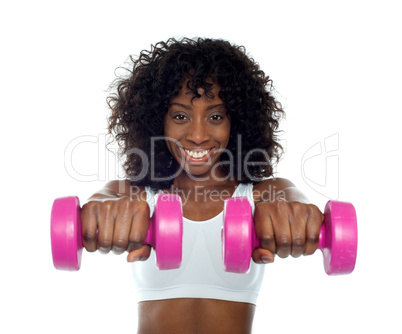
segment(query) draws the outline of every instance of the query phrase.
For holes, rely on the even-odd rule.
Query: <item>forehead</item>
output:
[[[219,93],[221,89],[220,85],[216,82],[211,80],[206,80],[205,84],[202,84],[194,89],[193,87],[195,83],[189,81],[189,79],[187,79],[182,82],[181,87],[177,95],[173,96],[171,100],[183,99],[188,100],[193,100],[197,98],[205,98],[213,100],[220,100]]]

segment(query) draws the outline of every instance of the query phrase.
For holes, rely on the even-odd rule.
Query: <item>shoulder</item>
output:
[[[283,178],[272,178],[265,180],[253,185],[253,193],[254,201],[257,202],[261,200],[267,200],[271,198],[275,198],[287,188],[295,187],[294,183],[287,179]]]

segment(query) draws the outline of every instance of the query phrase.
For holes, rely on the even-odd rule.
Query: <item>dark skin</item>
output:
[[[209,98],[199,91],[201,97],[192,99],[193,95],[184,89],[173,99],[165,118],[165,134],[170,152],[183,167],[181,173],[175,178],[172,188],[164,191],[171,192],[178,192],[182,197],[184,217],[197,221],[204,221],[217,215],[223,210],[224,198],[231,197],[238,184],[236,180],[226,177],[219,168],[219,159],[221,151],[226,148],[229,139],[230,121],[223,103],[218,96],[219,86],[214,84],[215,99]],[[318,246],[319,231],[324,217],[315,205],[310,204],[303,194],[287,179],[269,179],[254,185],[254,193],[255,211],[254,216],[256,231],[262,247],[253,251],[252,259],[259,264],[272,263],[276,254],[282,258],[313,254]],[[82,209],[82,216],[84,247],[91,252],[98,250],[103,253],[113,252],[118,255],[128,251],[127,261],[131,262],[148,260],[151,248],[143,244],[149,227],[149,209],[144,196],[143,189],[131,186],[128,181],[111,181],[100,191],[92,196],[89,201]],[[255,308],[253,304],[210,299],[179,298],[175,299],[139,302],[139,334],[173,333],[178,334],[200,333],[217,334],[221,333],[242,334],[251,333]]]

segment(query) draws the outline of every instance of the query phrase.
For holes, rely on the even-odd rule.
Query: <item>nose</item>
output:
[[[193,120],[190,124],[186,135],[186,139],[198,145],[209,140],[210,136],[207,125],[201,120]]]

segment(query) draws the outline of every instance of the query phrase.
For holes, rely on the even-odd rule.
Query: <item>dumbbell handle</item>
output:
[[[324,262],[324,269],[328,275],[343,274],[351,273],[354,269],[357,252],[357,221],[355,209],[351,203],[335,201],[328,201],[325,207],[324,214],[324,221],[320,229],[318,249],[322,250]],[[249,265],[251,255],[253,250],[262,247],[256,235],[250,204],[246,198],[234,198],[225,200],[225,227],[222,231],[223,251],[225,266],[225,270],[232,272],[243,273],[247,272]],[[247,252],[248,256],[243,256]]]
[[[357,236],[356,215],[354,207],[351,203],[335,201],[328,201],[325,207],[324,214],[324,220],[320,228],[318,249],[322,251],[324,256],[324,269],[328,275],[349,273],[353,271],[355,264],[357,248]],[[256,235],[254,224],[252,224],[253,233],[252,238],[253,249],[262,247]]]
[[[323,223],[321,226],[319,236],[319,240],[318,249],[323,250],[325,247],[326,240],[325,235],[326,235],[325,228],[325,219]],[[262,247],[260,242],[258,238],[256,233],[254,223],[252,226],[252,248],[255,249],[260,248]]]
[[[183,234],[182,213],[182,209],[180,197],[174,194],[161,194],[157,197],[154,214],[150,219],[149,228],[144,243],[153,247],[156,255],[156,264],[159,269],[172,269],[180,267],[182,259],[182,238]],[[53,203],[51,215],[51,242],[53,262],[56,269],[76,271],[80,269],[83,246],[81,218],[81,207],[77,196],[57,198]]]
[[[56,216],[62,217],[64,219],[68,219],[72,220],[74,215],[77,217],[78,223],[75,230],[71,227],[59,232],[58,235],[63,235],[68,234],[72,235],[67,240],[76,240],[73,238],[73,234],[77,234],[77,239],[78,247],[82,248],[83,244],[80,213],[81,213],[81,209],[78,196],[72,196],[67,200],[74,201],[77,212],[72,211],[67,213],[63,206],[58,207],[57,205],[53,205],[52,216],[52,220],[57,220]],[[154,231],[154,221],[153,216],[150,220],[150,224],[144,243],[145,244],[152,246],[155,244]],[[52,224],[52,232],[56,232],[55,229],[66,227],[60,224]],[[53,236],[52,241],[55,243],[61,244],[62,240],[58,239],[56,240]],[[55,204],[57,204],[57,201],[66,201],[66,198],[55,199]],[[62,216],[57,210],[63,210]],[[96,231],[96,236],[98,236],[98,228]],[[57,251],[57,247],[53,247],[56,249],[55,251]],[[64,249],[60,248],[61,252]]]
[[[176,243],[171,236],[180,235],[180,244],[183,233],[183,225],[181,219],[180,220],[180,224],[172,224],[171,221],[177,221],[182,217],[181,204],[181,200],[180,195],[164,193],[157,196],[154,214],[150,218],[149,228],[143,244],[153,247],[156,251],[160,250],[156,259],[156,264],[158,268],[163,270],[170,269],[175,269],[180,267],[182,255],[181,254],[181,243],[179,247],[173,247],[173,243]],[[158,220],[158,233],[156,230],[156,223]]]

